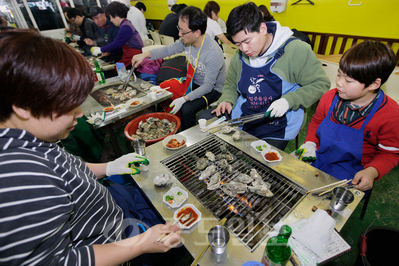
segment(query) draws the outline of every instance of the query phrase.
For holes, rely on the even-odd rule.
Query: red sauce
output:
[[[272,161],[279,160],[279,157],[277,153],[275,152],[269,152],[265,154],[265,159],[269,160],[267,161]]]
[[[193,223],[198,219],[198,216],[196,212],[190,207],[185,207],[187,208],[184,208],[178,212],[177,217],[183,216],[191,213],[191,214],[190,218],[185,221],[187,221],[191,220],[190,222],[186,223],[183,224],[188,227],[189,226]]]

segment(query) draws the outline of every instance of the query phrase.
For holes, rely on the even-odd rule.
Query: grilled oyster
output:
[[[117,93],[117,90],[110,88],[111,89],[107,89],[105,93],[108,95],[113,95],[111,94]]]
[[[153,181],[153,183],[157,186],[162,186],[166,184],[170,179],[171,177],[167,174],[163,174],[156,176]]]
[[[268,185],[257,185],[255,186],[248,186],[248,190],[251,192],[255,193],[261,196],[268,197],[272,197],[274,195],[267,186]]]
[[[256,169],[252,168],[250,171],[250,176],[253,177],[254,180],[262,180],[262,178],[258,172],[257,173]]]
[[[206,168],[208,165],[208,161],[209,163],[208,159],[204,158],[201,158],[197,161],[196,166],[198,170],[202,170]]]
[[[238,141],[241,140],[241,135],[240,131],[237,130],[232,136],[232,137],[234,141]]]
[[[218,153],[217,158],[221,160],[222,159],[227,159],[225,160],[230,161],[234,159],[232,154],[228,151],[227,151],[224,153],[219,154]]]
[[[232,181],[228,183],[225,183],[222,187],[222,191],[228,195],[230,196],[234,196],[237,194],[242,194],[246,192],[247,190],[247,185],[245,184]]]
[[[220,151],[223,153],[226,153],[228,151],[226,146],[225,145],[221,145],[220,147]]]
[[[205,155],[208,159],[210,161],[215,161],[216,159],[215,155],[210,151],[207,151],[205,154]]]
[[[219,172],[216,172],[210,179],[209,184],[208,182],[207,189],[210,190],[214,190],[219,188],[220,187],[220,183],[221,175]]]
[[[207,179],[208,178],[216,172],[217,168],[215,165],[209,165],[201,174],[199,178],[201,180]]]
[[[236,127],[224,126],[224,128],[223,126],[221,130],[222,132],[222,133],[226,134],[236,131],[237,128]]]
[[[252,186],[264,186],[268,188],[269,189],[271,188],[271,184],[262,180],[255,180],[252,182]]]
[[[254,178],[253,180],[253,177],[250,176],[245,174],[240,173],[236,178],[237,181],[241,183],[249,184],[249,183],[253,182]]]

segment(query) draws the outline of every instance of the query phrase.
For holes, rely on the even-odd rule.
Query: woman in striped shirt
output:
[[[180,242],[181,232],[176,226],[166,225],[156,225],[140,235],[122,240],[123,224],[123,214],[107,190],[97,180],[108,174],[124,173],[134,171],[125,167],[134,154],[126,155],[108,164],[94,164],[86,163],[60,149],[54,142],[66,138],[77,123],[76,119],[82,116],[81,106],[94,86],[94,74],[88,62],[79,54],[67,45],[29,30],[0,30],[0,76],[2,80],[0,95],[2,102],[0,106],[0,265],[119,265],[144,253],[165,252]],[[171,237],[163,243],[155,241],[164,232],[174,232]]]

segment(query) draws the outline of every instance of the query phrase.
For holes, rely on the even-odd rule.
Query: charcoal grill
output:
[[[252,252],[262,243],[269,231],[273,230],[273,226],[300,202],[305,196],[305,190],[301,187],[287,178],[266,165],[261,163],[241,150],[213,134],[211,134],[200,141],[168,157],[161,162],[176,178],[183,186],[193,194],[204,207],[218,219],[226,218],[227,221],[225,225],[232,234],[246,247]],[[227,150],[233,155],[234,160],[230,161],[234,169],[233,173],[228,173],[218,167],[218,170],[221,174],[221,183],[232,181],[239,173],[249,174],[250,169],[254,168],[261,175],[263,180],[271,184],[271,190],[275,196],[268,198],[250,192],[232,197],[224,193],[220,188],[213,191],[207,189],[207,180],[198,180],[201,173],[196,167],[196,163],[199,158],[205,157],[206,151],[211,151],[216,155],[221,153],[220,146],[222,145],[226,146]]]

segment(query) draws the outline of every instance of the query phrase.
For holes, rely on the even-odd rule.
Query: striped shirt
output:
[[[0,265],[94,265],[94,255],[92,245],[113,242],[121,239],[123,214],[112,198],[105,187],[98,183],[94,174],[81,160],[64,151],[55,144],[43,142],[24,130],[14,129],[0,129]]]

